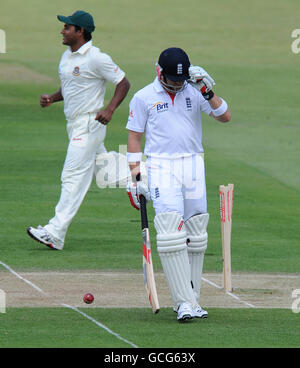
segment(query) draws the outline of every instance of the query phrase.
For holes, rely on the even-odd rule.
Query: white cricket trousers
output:
[[[183,157],[174,158],[156,157],[148,157],[146,164],[148,171],[148,183],[156,215],[160,213],[171,212],[176,212],[180,214],[186,222],[193,215],[207,212],[207,204],[204,161],[202,152],[197,154],[187,155]]]
[[[69,140],[69,144],[61,177],[62,182],[60,199],[55,209],[55,215],[44,228],[55,238],[59,240],[63,245],[68,227],[79,208],[91,184],[95,170],[96,155],[106,151],[104,144],[106,132],[106,126],[95,120],[96,113],[82,115],[75,119],[67,122],[67,129]]]

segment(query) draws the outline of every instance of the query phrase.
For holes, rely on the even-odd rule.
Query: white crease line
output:
[[[109,333],[113,335],[122,341],[130,345],[135,348],[138,348],[138,346],[127,340],[123,338],[118,334],[114,332],[107,327],[103,324],[97,321],[93,318],[87,315],[81,311],[77,308],[66,304],[62,304],[64,307],[69,308],[79,313],[96,324],[97,325],[105,330]]]
[[[234,294],[230,292],[226,292],[226,294],[237,300],[242,303],[252,308],[256,308],[256,306],[252,305],[252,304],[245,301],[240,298]],[[202,280],[211,285],[219,289],[222,289],[222,287],[207,279],[202,277]]]
[[[7,265],[0,261],[0,264],[10,272],[18,278],[20,279],[38,291],[43,294],[46,295],[46,293],[41,289],[37,286],[17,273]]]
[[[221,289],[223,288],[213,282],[203,277],[202,276],[202,280],[211,285],[219,289]]]
[[[118,334],[114,332],[104,325],[93,318],[82,312],[77,308],[66,304],[61,304],[62,306],[73,310],[77,312],[94,323],[99,327],[100,327],[106,331],[119,339],[135,348],[139,347],[137,346],[131,342],[123,338]],[[4,263],[0,261],[0,264],[15,276],[23,281],[44,295],[48,294],[45,292],[33,283],[23,277],[16,272],[10,267]]]
[[[247,302],[243,300],[234,294],[230,292],[226,292],[226,294],[243,303],[248,306],[252,308],[256,308],[255,306],[250,303]]]

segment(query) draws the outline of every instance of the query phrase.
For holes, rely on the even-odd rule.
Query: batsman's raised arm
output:
[[[214,79],[208,74],[206,70],[199,66],[195,66],[191,65],[189,68],[189,72],[190,78],[188,82],[201,93],[205,100],[207,100],[212,110],[212,111],[209,115],[217,120],[221,122],[229,122],[231,118],[231,114],[226,101],[220,97],[217,96],[212,90],[215,83]]]
[[[228,106],[226,102],[226,101],[214,94],[214,96],[208,101],[212,109],[212,111],[210,114],[210,116],[221,122],[225,123],[230,121],[231,117],[231,114]]]

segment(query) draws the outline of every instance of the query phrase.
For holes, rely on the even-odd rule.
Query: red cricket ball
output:
[[[89,293],[86,293],[83,298],[83,299],[85,303],[90,304],[94,301],[94,297],[93,294]]]

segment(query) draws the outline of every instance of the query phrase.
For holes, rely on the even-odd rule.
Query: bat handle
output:
[[[142,230],[146,228],[148,228],[148,221],[147,214],[146,201],[145,197],[142,195],[140,195],[139,199],[140,203],[141,221],[142,226]],[[140,181],[141,180],[141,176],[139,172],[136,176],[136,181]]]

